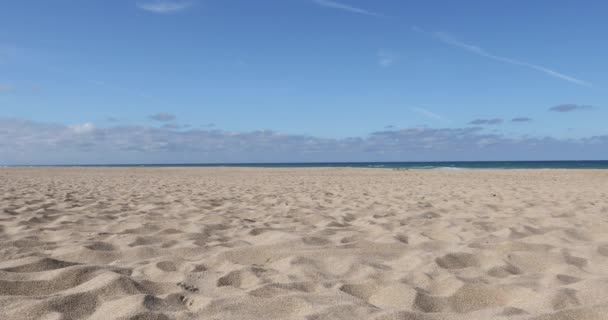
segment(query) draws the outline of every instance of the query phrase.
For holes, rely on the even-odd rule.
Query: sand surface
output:
[[[421,319],[608,319],[608,171],[577,170],[450,171],[446,170],[406,171],[371,169],[134,168],[0,168],[0,319]]]

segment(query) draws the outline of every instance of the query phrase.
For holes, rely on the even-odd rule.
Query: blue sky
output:
[[[608,24],[604,16],[608,9],[606,1],[537,1],[263,0],[174,0],[53,1],[11,0],[0,3],[0,149],[0,164],[32,163],[314,161],[531,159],[608,158],[608,78],[608,42],[604,41]],[[449,140],[457,134],[467,134],[466,140]]]

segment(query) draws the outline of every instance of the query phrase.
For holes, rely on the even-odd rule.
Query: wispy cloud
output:
[[[568,104],[560,104],[549,108],[549,111],[558,112],[562,113],[576,111],[593,109],[593,107],[588,105]]]
[[[399,56],[399,54],[393,51],[384,49],[380,49],[377,53],[377,62],[379,66],[384,67],[388,67],[392,65],[398,60]]]
[[[511,119],[511,122],[530,122],[534,120],[528,117],[516,117]]]
[[[121,84],[114,83],[90,78],[90,77],[84,75],[84,73],[78,70],[57,66],[39,65],[43,68],[48,71],[73,78],[83,82],[86,82],[91,84],[127,94],[136,97],[142,98],[150,101],[156,104],[161,104],[167,106],[173,105],[167,101],[138,90],[134,90]]]
[[[497,118],[493,118],[495,119],[476,119],[470,122],[469,123],[469,124],[478,125],[495,125],[503,123],[503,119]]]
[[[157,97],[141,91],[131,89],[122,85],[117,84],[104,81],[97,80],[80,77],[82,80],[95,85],[108,88],[116,91],[120,91],[127,94],[141,98],[160,104],[170,105],[172,104]]]
[[[328,8],[345,11],[348,12],[358,14],[379,17],[384,17],[384,15],[380,14],[364,9],[352,6],[338,2],[329,0],[313,0],[317,5]]]
[[[137,2],[137,7],[143,10],[154,13],[159,14],[167,14],[176,13],[184,10],[194,5],[194,3],[189,1],[179,1],[159,0],[155,0],[157,1]]]
[[[419,108],[417,107],[415,108],[411,108],[412,111],[419,114],[431,119],[444,122],[449,122],[446,118],[438,114],[423,108]]]
[[[176,120],[176,116],[172,114],[164,112],[162,112],[152,115],[151,114],[148,118],[155,121],[164,122],[170,122]]]
[[[480,56],[505,63],[519,66],[541,72],[552,77],[570,82],[576,84],[584,86],[592,86],[592,84],[588,82],[556,71],[542,66],[494,54],[488,52],[481,47],[463,42],[446,33],[438,32],[431,34],[437,39],[445,43],[459,48]],[[419,27],[414,27],[414,31],[423,32]]]

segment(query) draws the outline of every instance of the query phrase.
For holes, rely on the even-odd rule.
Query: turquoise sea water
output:
[[[370,168],[388,168],[411,169],[608,169],[608,160],[602,160],[600,161],[468,161],[446,162],[330,162],[308,163],[235,163],[213,164],[199,164],[195,163],[187,164],[137,164],[85,165],[63,165],[59,167],[81,166],[86,167],[252,167],[275,168],[302,168],[335,167]]]

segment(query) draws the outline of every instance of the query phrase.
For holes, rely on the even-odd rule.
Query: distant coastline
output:
[[[608,169],[608,160],[583,160],[579,161],[442,161],[420,162],[298,162],[276,163],[190,163],[158,164],[77,164],[55,165],[6,165],[1,167],[243,167],[266,168],[323,168],[327,167],[348,168],[378,168],[401,169]]]

